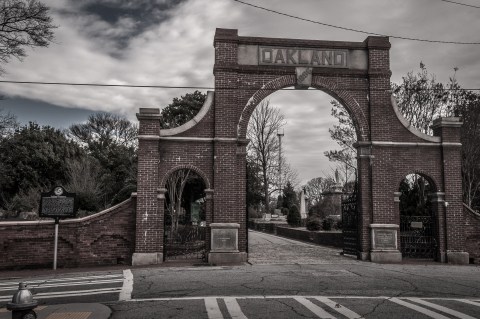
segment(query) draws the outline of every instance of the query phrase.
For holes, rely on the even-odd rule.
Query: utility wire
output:
[[[463,3],[447,0],[438,0],[441,1],[451,3],[464,6],[480,9],[480,6],[477,6]]]
[[[298,90],[298,89],[291,87],[284,88],[280,89],[272,88],[260,88],[238,87],[222,87],[194,86],[179,86],[157,85],[144,85],[122,84],[113,84],[91,83],[81,83],[59,82],[24,81],[0,80],[0,83],[15,84],[49,85],[72,86],[80,86],[103,87],[133,88],[148,88],[171,89],[186,89],[209,90],[251,90],[258,91],[263,90],[267,91],[288,90]],[[444,88],[444,90],[473,91],[480,91],[480,88],[469,89],[461,88]],[[354,88],[350,88],[346,90],[355,91],[363,91],[367,90],[374,91],[385,91],[385,89],[376,89]],[[436,90],[434,89],[427,89],[430,90]]]
[[[424,39],[402,36],[397,36],[393,35],[383,34],[356,29],[334,25],[297,16],[274,10],[264,7],[256,5],[239,0],[233,0],[233,1],[249,6],[272,13],[304,21],[329,27],[348,31],[370,35],[381,36],[399,39],[406,40],[423,42],[436,43],[448,44],[469,45],[479,45],[480,42],[466,42],[448,41],[436,40]],[[448,0],[441,0],[446,1]]]

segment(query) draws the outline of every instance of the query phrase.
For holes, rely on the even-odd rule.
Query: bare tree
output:
[[[0,137],[4,137],[5,136],[9,133],[13,132],[15,128],[17,128],[19,124],[18,124],[16,116],[12,114],[9,112],[4,112],[1,108],[0,111]]]
[[[176,233],[178,226],[179,219],[179,215],[181,211],[182,198],[185,187],[187,183],[192,176],[192,171],[189,169],[182,169],[176,171],[169,176],[166,183],[166,187],[168,196],[167,209],[167,213],[171,219],[172,233]]]
[[[343,105],[336,101],[336,100],[331,101],[332,106],[331,115],[338,119],[338,125],[334,125],[333,129],[329,129],[330,137],[342,148],[339,150],[329,150],[324,153],[327,158],[331,161],[337,163],[344,178],[343,178],[346,184],[348,182],[352,175],[356,177],[356,149],[352,146],[356,141],[356,136],[355,127],[352,119]]]
[[[69,130],[71,136],[75,138],[78,142],[84,143],[90,146],[95,145],[102,149],[111,145],[111,144],[122,145],[127,147],[136,145],[138,131],[137,126],[126,119],[120,116],[109,113],[100,112],[90,115],[86,123],[72,125]]]
[[[327,178],[321,177],[316,177],[307,182],[304,188],[307,196],[309,198],[311,205],[315,205],[321,202],[324,192],[329,190],[331,186],[335,184],[335,182],[332,178],[328,177]]]
[[[286,124],[283,114],[277,109],[269,105],[269,101],[262,101],[257,107],[253,113],[248,126],[247,137],[250,141],[247,152],[257,161],[260,171],[262,179],[264,200],[267,213],[270,208],[269,194],[272,183],[272,172],[277,173],[279,145],[277,136],[277,132]]]
[[[47,47],[53,39],[53,29],[57,27],[52,24],[52,19],[48,14],[49,8],[39,1],[35,0],[2,0],[0,3],[0,62],[6,63],[13,57],[20,59],[26,56],[25,47]]]

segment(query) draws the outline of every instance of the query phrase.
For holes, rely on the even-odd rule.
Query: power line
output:
[[[338,29],[359,33],[370,35],[381,36],[399,39],[406,40],[423,42],[436,43],[448,44],[469,45],[479,45],[480,42],[466,42],[450,41],[434,40],[417,38],[402,36],[397,36],[393,35],[383,34],[356,29],[334,25],[297,16],[256,5],[239,0],[233,0],[233,1],[249,6],[272,13],[292,18],[325,26]],[[441,0],[446,1],[448,0]]]
[[[455,4],[469,7],[476,8],[480,9],[480,6],[477,6],[463,3],[447,0],[440,0],[438,1],[448,2],[446,3],[451,3]]]
[[[186,89],[209,90],[249,90],[258,91],[263,90],[267,91],[288,90],[299,90],[293,87],[289,87],[280,89],[272,88],[260,88],[238,87],[222,87],[194,86],[179,86],[157,85],[145,85],[123,84],[113,84],[91,83],[82,83],[60,82],[25,81],[1,80],[0,79],[0,83],[15,84],[47,85],[72,86],[81,86],[85,87],[89,86],[94,87],[107,87],[130,88],[147,88],[170,89]],[[363,91],[367,90],[374,91],[385,91],[385,89],[359,88],[342,88],[351,91]],[[449,90],[468,91],[480,91],[480,88],[467,89],[465,88],[444,88],[444,90],[451,91]],[[423,89],[426,90],[436,90],[434,89]]]

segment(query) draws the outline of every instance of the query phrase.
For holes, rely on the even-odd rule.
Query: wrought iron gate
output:
[[[343,243],[343,253],[351,255],[357,255],[358,251],[358,229],[357,225],[358,223],[357,194],[356,187],[354,192],[347,197],[342,200],[342,221]]]
[[[176,229],[172,229],[172,225],[165,225],[165,237],[164,241],[165,245],[165,260],[182,260],[193,259],[206,260],[206,227],[197,225],[178,225]]]
[[[436,256],[437,243],[435,237],[435,220],[433,215],[427,216],[412,216],[400,215],[400,230],[401,252],[403,257],[418,258],[425,258],[434,259]]]

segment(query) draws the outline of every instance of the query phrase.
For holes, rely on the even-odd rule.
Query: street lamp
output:
[[[283,130],[281,134],[277,129],[277,134],[279,141],[279,164],[278,168],[279,174],[279,195],[283,194],[282,193],[282,154],[282,137],[284,136],[284,132]]]

